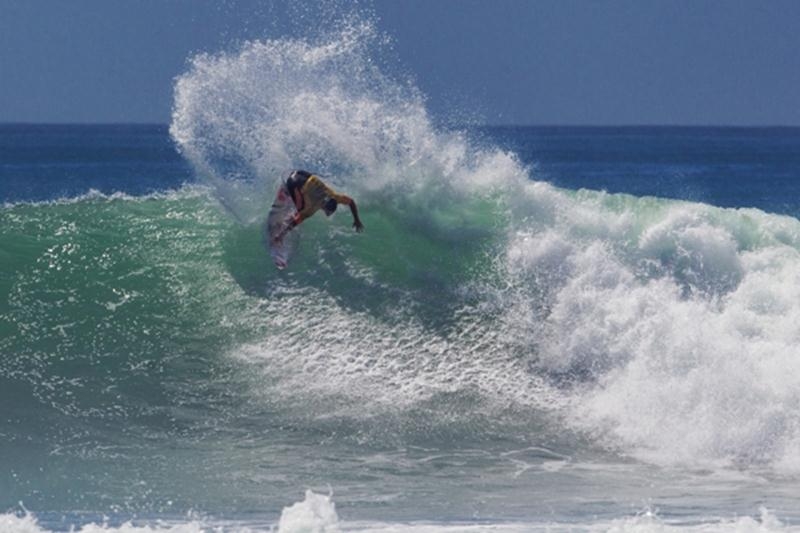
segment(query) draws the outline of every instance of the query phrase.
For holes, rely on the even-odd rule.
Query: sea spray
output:
[[[335,505],[331,500],[331,496],[316,494],[310,490],[306,490],[304,501],[296,503],[283,509],[278,526],[278,533],[336,533],[340,532],[339,519],[335,509]]]
[[[353,194],[379,191],[385,197],[388,193],[407,195],[423,187],[428,193],[447,186],[450,179],[479,186],[521,174],[508,155],[494,149],[487,158],[475,153],[465,142],[462,134],[437,132],[424,106],[424,98],[413,85],[391,79],[380,70],[373,58],[386,41],[371,21],[358,19],[322,36],[246,42],[235,52],[195,55],[188,71],[176,80],[171,133],[181,151],[197,169],[200,178],[212,183],[239,219],[252,220],[262,215],[264,202],[273,192],[274,183],[290,169],[301,167],[321,174]],[[243,203],[244,196],[250,196],[252,201]]]

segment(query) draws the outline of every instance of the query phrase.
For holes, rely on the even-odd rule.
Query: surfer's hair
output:
[[[337,207],[337,201],[333,198],[328,198],[325,202],[323,208],[327,216],[332,215],[336,211]]]

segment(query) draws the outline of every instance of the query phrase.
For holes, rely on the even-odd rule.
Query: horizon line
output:
[[[631,129],[638,128],[697,128],[740,129],[800,129],[800,124],[706,124],[634,123],[612,124],[538,123],[454,123],[449,125],[460,127],[487,127],[510,128],[514,127],[527,128],[627,128]],[[86,127],[144,126],[169,127],[171,123],[165,122],[141,121],[99,121],[95,122],[83,121],[0,121],[0,127],[16,126],[45,127],[81,126]]]

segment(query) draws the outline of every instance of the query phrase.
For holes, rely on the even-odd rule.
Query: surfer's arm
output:
[[[364,228],[363,224],[360,219],[358,214],[358,210],[355,202],[352,198],[345,196],[348,202],[342,202],[349,205],[354,222],[353,221],[353,226],[357,232],[362,232]]]
[[[334,199],[340,204],[344,204],[349,206],[353,219],[353,226],[357,232],[363,231],[364,227],[360,219],[356,203],[352,198],[346,195],[337,193],[330,189],[327,189],[328,195]]]

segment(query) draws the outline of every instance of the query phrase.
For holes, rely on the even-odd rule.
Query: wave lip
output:
[[[505,178],[521,179],[521,169],[514,157],[495,149],[480,154],[471,149],[462,133],[441,131],[433,126],[420,92],[410,83],[393,79],[381,71],[378,58],[388,41],[368,19],[350,19],[333,25],[334,31],[315,37],[245,42],[237,51],[193,57],[188,71],[177,78],[170,132],[182,154],[192,163],[201,179],[213,186],[224,205],[238,220],[251,221],[262,216],[260,210],[272,194],[276,180],[292,168],[305,168],[326,177],[354,195],[405,196],[411,193],[439,188],[452,181],[458,189],[470,184],[483,187],[486,181]]]

